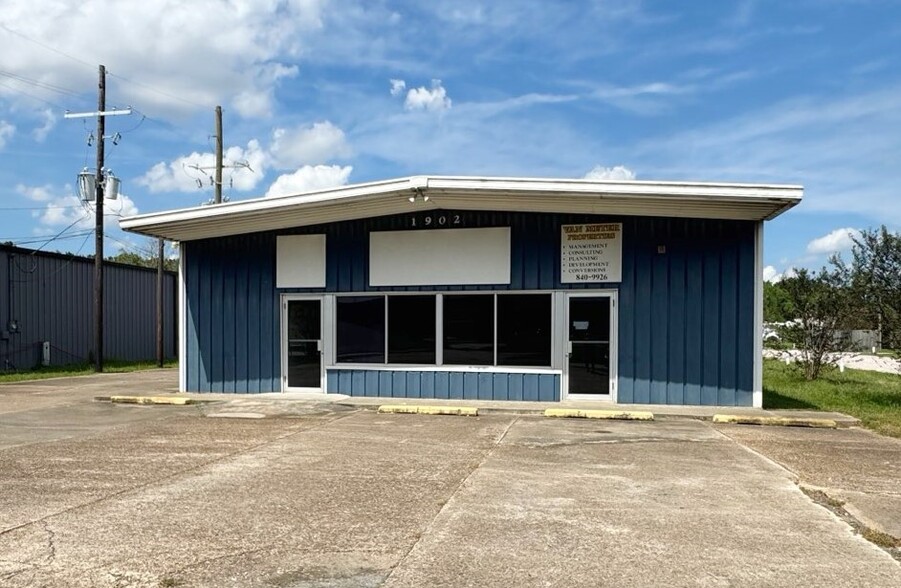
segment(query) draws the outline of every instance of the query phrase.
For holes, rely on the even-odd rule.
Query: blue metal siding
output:
[[[280,390],[279,293],[314,292],[613,289],[618,291],[618,400],[624,403],[751,405],[754,358],[754,223],[747,221],[478,212],[460,212],[464,227],[511,226],[511,284],[471,286],[370,287],[368,274],[369,232],[410,229],[409,215],[383,217],[186,243],[188,388],[193,391],[260,392]],[[622,283],[613,284],[560,284],[560,224],[584,222],[623,222]],[[326,287],[322,289],[275,289],[275,240],[277,234],[327,234]],[[365,373],[347,387],[382,392],[396,387],[398,393],[447,398],[478,398],[490,388],[475,375],[453,372],[422,379],[385,380],[387,372]],[[512,375],[500,384],[493,377],[490,395],[494,398],[533,399],[548,397],[547,384]],[[559,398],[559,380],[553,393]]]
[[[328,369],[327,374],[327,392],[366,397],[390,397],[397,398],[507,400],[558,401],[560,397],[560,376],[556,374],[490,373],[467,372],[370,370],[361,369]],[[527,391],[508,398],[507,391],[511,384],[521,390]]]

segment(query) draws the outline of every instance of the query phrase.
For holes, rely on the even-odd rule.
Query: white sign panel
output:
[[[326,236],[322,234],[278,236],[276,250],[276,287],[281,288],[296,287],[321,288],[326,286]]]
[[[601,223],[597,224],[583,224],[561,225],[561,283],[621,282],[622,250],[622,223]]]
[[[370,286],[510,284],[510,227],[490,228],[415,230],[370,233]]]

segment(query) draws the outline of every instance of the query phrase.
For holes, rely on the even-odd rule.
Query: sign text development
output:
[[[622,223],[601,223],[597,224],[585,224],[561,225],[561,283],[615,282],[621,282],[622,240]]]

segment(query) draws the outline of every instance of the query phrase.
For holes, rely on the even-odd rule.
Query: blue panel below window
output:
[[[427,371],[349,370],[327,370],[327,392],[358,396],[401,398],[419,398],[491,400],[524,400],[554,402],[560,400],[560,374],[491,373]]]

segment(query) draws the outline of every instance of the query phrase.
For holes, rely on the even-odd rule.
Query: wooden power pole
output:
[[[215,110],[216,124],[216,141],[215,182],[215,196],[214,201],[217,205],[222,202],[222,181],[223,159],[223,143],[222,120],[222,107],[217,105]]]
[[[103,372],[104,350],[104,300],[103,281],[104,203],[106,174],[104,164],[105,116],[132,114],[131,108],[106,111],[106,67],[100,64],[99,69],[98,96],[98,110],[94,112],[73,113],[65,112],[65,118],[76,118],[97,117],[97,141],[96,171],[94,179],[95,230],[95,259],[93,293],[94,327],[94,369],[98,372]],[[82,194],[82,198],[89,199],[90,194]]]
[[[99,65],[99,72],[98,115],[97,120],[97,138],[95,216],[95,252],[94,285],[93,289],[94,299],[94,367],[96,372],[103,372],[104,319],[103,321],[103,287],[104,199],[104,148],[105,118],[106,70],[104,65]]]
[[[158,367],[163,367],[164,361],[163,322],[163,311],[164,307],[163,300],[164,257],[164,239],[159,237],[158,242],[157,290],[156,294],[157,298],[156,316],[157,320],[156,337],[156,343],[157,363]]]

